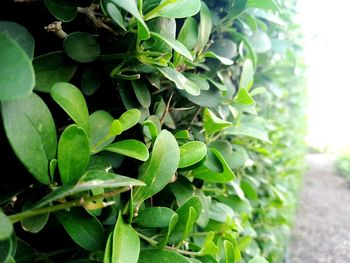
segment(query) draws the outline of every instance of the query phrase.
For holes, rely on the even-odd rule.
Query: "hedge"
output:
[[[298,191],[303,170],[305,121],[303,112],[305,92],[300,29],[294,22],[296,1],[258,0],[106,0],[96,1],[50,0],[17,0],[6,3],[2,11],[0,26],[0,49],[1,151],[2,181],[0,188],[0,262],[111,262],[116,263],[175,262],[179,263],[236,262],[262,263],[267,262],[284,262]]]

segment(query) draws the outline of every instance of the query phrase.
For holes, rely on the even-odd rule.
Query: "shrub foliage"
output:
[[[300,62],[299,29],[293,22],[295,1],[257,0],[106,0],[96,1],[50,0],[37,1],[28,0],[10,2],[0,24],[0,52],[1,148],[2,180],[0,191],[0,262],[111,262],[115,263],[200,262],[247,262],[252,263],[283,262],[304,155],[303,138],[304,131],[303,106],[303,68]]]

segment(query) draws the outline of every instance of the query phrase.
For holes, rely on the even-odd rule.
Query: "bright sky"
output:
[[[310,145],[323,148],[327,148],[333,151],[340,150],[344,150],[345,146],[350,147],[350,27],[350,0],[299,0],[300,19],[305,31],[305,59],[308,66],[308,84],[309,104],[308,108],[309,132],[307,139]]]

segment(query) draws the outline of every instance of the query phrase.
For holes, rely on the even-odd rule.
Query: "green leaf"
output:
[[[180,160],[179,167],[177,168],[182,168],[191,166],[197,163],[203,159],[206,155],[207,151],[206,145],[202,142],[198,141],[192,141],[194,142],[189,142],[185,144],[180,147]]]
[[[252,259],[247,262],[249,263],[269,263],[266,259],[260,256],[257,256]]]
[[[35,84],[35,79],[34,70],[30,60],[28,56],[22,48],[13,40],[1,32],[0,33],[0,58],[1,56],[0,65],[0,101],[8,100],[12,100],[21,98],[29,96],[31,94]]]
[[[204,57],[213,58],[214,58],[220,61],[222,64],[227,65],[232,65],[233,63],[233,61],[232,60],[225,57],[220,56],[211,51],[207,51],[206,53],[205,51]]]
[[[33,206],[35,208],[39,208],[47,205],[57,200],[62,199],[68,196],[74,195],[85,191],[98,189],[103,188],[118,188],[126,186],[144,186],[145,184],[138,180],[131,178],[104,171],[98,170],[89,170],[82,176],[76,185],[72,185],[62,186],[58,187]]]
[[[219,151],[212,147],[208,153],[210,152],[215,156],[213,156],[220,164],[220,171],[213,170],[211,166],[209,164],[210,158],[207,157],[207,159],[205,163],[199,167],[194,170],[193,170],[191,175],[196,178],[198,178],[208,182],[218,182],[225,183],[230,181],[234,179],[235,175],[232,171],[223,157]]]
[[[253,200],[254,201],[258,200],[258,195],[257,191],[256,186],[251,180],[247,179],[241,181],[240,186],[246,196],[249,200]]]
[[[251,95],[249,93],[246,88],[240,88],[235,98],[234,102],[238,104],[249,105],[253,105],[255,102]]]
[[[268,52],[271,48],[272,47],[272,43],[269,37],[265,32],[261,30],[258,30],[254,32],[253,35],[248,38],[249,42],[250,42],[252,47],[255,51],[256,53],[260,53],[259,54]]]
[[[237,45],[231,40],[226,38],[222,38],[214,41],[213,45],[211,45],[209,51],[213,52],[214,53],[220,57],[231,59],[235,56],[237,55]]]
[[[216,256],[218,252],[219,249],[218,248],[213,241],[214,237],[215,237],[215,233],[211,231],[210,231],[206,237],[203,244],[201,249],[199,253],[201,255],[209,255]],[[232,262],[234,262],[233,260]]]
[[[120,212],[118,218],[115,228],[113,232],[112,243],[112,252],[111,263],[117,262],[120,263],[137,263],[139,258],[140,250],[140,240],[138,235],[136,231],[128,224],[124,223]]]
[[[153,150],[151,155],[149,159],[140,167],[138,179],[145,182],[147,186],[143,187],[137,191],[135,191],[135,203],[138,204],[157,193],[165,187],[171,180],[172,176],[174,176],[179,164],[180,156],[180,151],[176,140],[172,134],[166,130],[162,130],[156,139],[153,146]]]
[[[44,184],[50,184],[49,169],[49,161],[56,157],[57,139],[55,125],[49,110],[41,98],[33,93],[32,95],[24,99],[8,102],[3,102],[1,106],[3,122],[7,137],[13,149],[17,156],[33,176],[39,181]]]
[[[97,59],[100,54],[100,46],[98,42],[96,37],[88,33],[84,32],[73,32],[67,36],[64,40],[63,45],[64,50],[69,57],[78,62],[84,63],[91,62]]]
[[[137,109],[130,109],[124,113],[120,116],[119,120],[122,126],[123,130],[124,131],[125,131],[136,125],[140,120],[141,116],[141,112]]]
[[[133,80],[131,81],[132,87],[133,89],[137,99],[141,105],[145,108],[149,108],[151,104],[151,96],[149,91],[143,80]]]
[[[120,11],[116,6],[116,5],[110,2],[108,2],[106,6],[107,12],[108,14],[113,20],[115,22],[125,31],[127,31],[127,30],[124,23],[124,19]]]
[[[187,17],[179,33],[178,37],[178,41],[180,41],[188,50],[192,50],[195,46],[197,42],[198,34],[198,25],[196,21],[193,17]]]
[[[253,48],[246,37],[242,34],[235,31],[230,31],[229,33],[230,37],[234,40],[243,42],[245,49],[246,47],[247,52],[247,56],[251,61],[253,65],[254,70],[256,69],[257,63],[257,56]]]
[[[213,201],[210,206],[209,215],[210,219],[223,223],[224,223],[228,221],[229,218],[230,220],[231,221],[235,216],[235,214],[232,208],[226,204],[214,201]]]
[[[13,239],[9,238],[8,239],[0,241],[0,262],[2,262],[6,263],[6,261],[11,255],[12,249],[13,251],[13,245],[12,240]]]
[[[73,20],[77,14],[77,5],[75,1],[69,0],[44,0],[44,3],[46,7],[52,14],[54,16],[59,20],[63,21],[64,22],[69,22]]]
[[[74,184],[78,181],[85,171],[89,163],[90,155],[89,141],[85,130],[81,128],[76,125],[71,125],[65,129],[60,138],[58,146],[58,166],[62,183],[66,185],[69,184]]]
[[[150,263],[148,262],[157,263],[175,263],[173,262],[180,263],[192,263],[189,259],[174,251],[164,250],[152,249],[148,249],[146,250],[142,250],[140,254],[140,258],[138,262],[139,263]]]
[[[266,0],[262,1],[258,0],[248,0],[248,7],[255,8],[263,9],[267,11],[279,12],[280,10],[279,6],[276,2],[275,0]]]
[[[144,20],[137,7],[136,2],[137,1],[131,0],[133,1],[127,0],[111,0],[111,2],[115,4],[121,8],[128,12],[136,18],[138,22],[138,35],[139,39],[144,40],[148,39],[150,36],[149,30],[147,26],[144,21]]]
[[[259,129],[253,126],[247,126],[249,125],[245,123],[238,126],[233,126],[225,130],[225,134],[235,135],[240,136],[247,136],[253,138],[258,139],[265,142],[270,143],[272,142],[269,140],[267,132],[261,129]]]
[[[240,16],[245,10],[247,6],[247,0],[236,0],[233,6],[230,11],[229,10],[228,16],[230,19],[234,19]]]
[[[182,74],[176,70],[172,68],[168,67],[159,67],[158,70],[168,79],[175,83],[176,87],[181,90],[184,90],[191,95],[196,96],[200,95],[201,90],[199,86],[194,82],[188,79]]]
[[[206,45],[209,40],[210,35],[212,30],[212,19],[210,10],[204,2],[201,2],[200,13],[200,22],[198,30],[197,50],[202,51],[203,49]]]
[[[204,128],[207,135],[208,136],[212,135],[225,129],[230,126],[232,126],[232,123],[221,119],[219,118],[212,112],[207,108],[204,109],[203,118]]]
[[[50,92],[53,85],[57,82],[68,82],[73,76],[77,68],[77,64],[66,58],[62,51],[57,51],[51,53],[45,54],[35,58],[33,61],[33,66],[34,68],[36,81],[35,86],[35,90],[45,92]]]
[[[145,15],[145,20],[149,20],[156,17],[177,18],[184,18],[192,16],[198,13],[200,9],[201,4],[201,0],[162,0],[158,6]]]
[[[73,240],[80,246],[89,251],[95,251],[102,248],[104,241],[104,235],[103,228],[100,222],[96,218],[92,217],[88,214],[83,209],[79,208],[71,208],[69,212],[67,211],[63,211],[55,212],[55,215],[66,231]]]
[[[152,38],[158,39],[165,42],[168,45],[177,52],[192,61],[193,61],[193,58],[191,54],[188,50],[182,43],[177,40],[170,37],[166,35],[162,35],[154,32],[150,32]]]
[[[187,99],[192,102],[200,106],[205,107],[210,107],[214,108],[219,106],[221,102],[221,97],[220,93],[216,88],[210,87],[210,89],[208,90],[201,90],[201,94],[197,96],[193,96],[188,93],[184,91],[180,90],[180,94]]]
[[[225,259],[225,263],[228,263],[235,262],[235,249],[233,245],[230,241],[226,240],[224,240],[224,245]]]
[[[84,94],[88,96],[92,95],[97,91],[100,86],[102,79],[100,72],[95,68],[89,67],[82,73],[81,82],[81,89]]]
[[[102,110],[98,110],[90,115],[89,118],[90,128],[91,126],[90,133],[90,148],[91,148],[93,152],[98,152],[102,150],[102,149],[112,143],[115,138],[115,136],[108,136],[110,132],[114,119],[108,112]]]
[[[14,257],[17,263],[27,263],[34,262],[36,257],[34,249],[28,244],[23,241],[19,239],[17,239],[17,246],[16,253]]]
[[[172,217],[177,214],[174,211],[169,208],[165,207],[151,207],[145,209],[141,211],[137,217],[136,216],[135,222],[139,225],[146,228],[161,228],[168,227],[170,223]]]
[[[128,139],[130,140],[125,140],[121,141],[111,144],[103,149],[103,150],[112,152],[116,153],[136,159],[142,161],[146,161],[149,157],[149,153],[147,148],[145,144],[139,141],[132,139]]]
[[[45,213],[47,214],[42,214],[27,218],[22,219],[21,221],[21,225],[24,230],[31,233],[37,233],[44,228],[49,218],[49,213]],[[22,211],[30,210],[33,204],[33,200],[29,199],[25,202],[22,208]]]
[[[0,209],[0,241],[2,241],[10,238],[11,235],[13,231],[13,226],[11,222],[5,214]]]
[[[52,87],[51,94],[52,97],[75,122],[79,126],[85,130],[87,134],[90,134],[89,119],[89,115],[87,107],[86,102],[83,95],[78,88],[69,83],[63,82],[58,82]]]
[[[27,30],[26,28],[16,23],[8,21],[0,21],[0,34],[6,36],[17,43],[18,46],[23,49],[31,61],[33,59],[34,53],[35,42],[32,36]]]

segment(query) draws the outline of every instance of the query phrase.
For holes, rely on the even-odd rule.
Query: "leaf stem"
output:
[[[74,207],[85,206],[87,202],[89,202],[96,201],[102,198],[106,198],[114,196],[127,191],[131,189],[131,186],[127,186],[116,190],[101,194],[85,198],[82,197],[82,198],[68,202],[51,206],[35,209],[26,211],[8,216],[8,217],[13,224],[27,218],[39,215],[57,211],[67,209]],[[105,206],[108,206],[112,204],[111,202],[105,204]]]

